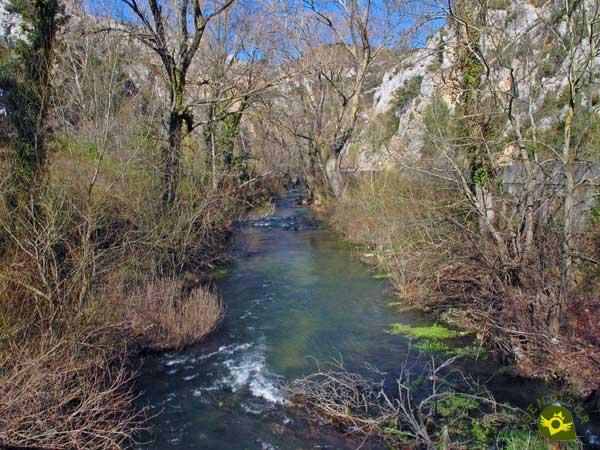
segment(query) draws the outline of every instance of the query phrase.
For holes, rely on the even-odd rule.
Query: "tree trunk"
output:
[[[211,156],[211,164],[212,184],[212,188],[215,192],[218,188],[219,183],[217,169],[217,155],[215,139],[215,135],[214,126],[212,126],[210,134]]]
[[[560,329],[560,320],[567,307],[567,299],[570,288],[572,275],[572,251],[571,247],[573,231],[573,210],[575,190],[574,181],[574,166],[576,149],[572,144],[573,122],[575,115],[575,100],[577,93],[577,89],[573,71],[574,69],[575,53],[572,40],[568,43],[571,47],[569,53],[569,63],[567,75],[569,92],[567,113],[565,118],[564,131],[564,140],[561,157],[564,177],[563,184],[562,245],[560,279],[560,289],[558,298],[553,306],[549,319],[550,329],[554,336],[558,336]],[[571,40],[575,35],[575,23],[576,19],[574,13],[575,3],[567,2],[567,30]]]
[[[314,145],[310,145],[308,153],[307,169],[305,175],[306,182],[311,198],[312,202],[318,205],[322,203],[325,198],[329,196],[329,190],[328,179],[326,173],[325,168],[321,162],[321,157],[318,149]]]
[[[183,137],[183,128],[184,116],[178,111],[171,111],[169,118],[169,125],[168,146],[163,150],[162,165],[163,174],[162,187],[162,202],[164,207],[171,207],[176,200],[178,186],[180,175],[180,160],[181,148]]]
[[[342,194],[343,190],[343,181],[342,176],[340,170],[340,158],[338,154],[334,153],[335,154],[331,154],[325,164],[326,173],[329,182],[329,186],[334,196],[338,197]]]
[[[574,181],[573,169],[574,161],[574,150],[571,145],[572,130],[574,114],[574,103],[571,99],[565,122],[565,132],[564,130],[565,141],[563,146],[562,161],[564,174],[563,189],[562,240],[561,271],[559,298],[552,309],[550,320],[550,327],[553,334],[558,336],[560,325],[560,319],[566,308],[568,295],[571,282],[572,260],[572,252],[571,245],[573,229]]]

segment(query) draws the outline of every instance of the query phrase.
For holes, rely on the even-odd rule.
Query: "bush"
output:
[[[93,191],[88,189],[95,161],[79,165],[80,171],[72,171],[74,160],[58,154],[46,183],[22,198],[16,208],[0,203],[0,383],[0,447],[7,445],[63,449],[110,449],[127,447],[141,423],[132,392],[133,373],[127,364],[128,351],[139,349],[139,343],[155,349],[179,348],[201,340],[216,327],[223,315],[218,297],[198,287],[185,297],[178,296],[184,282],[174,281],[186,268],[205,269],[225,259],[231,222],[246,208],[245,191],[210,193],[195,187],[186,192],[168,215],[159,209],[159,194],[153,187],[153,178],[131,178],[127,172],[120,173],[117,184],[108,172],[101,172]],[[170,278],[143,286],[149,278],[155,280],[166,275]],[[97,330],[104,330],[100,340]],[[130,302],[124,301],[132,293]]]
[[[11,177],[18,169],[15,158],[2,158],[0,176],[4,179],[0,199],[0,446],[103,449],[126,447],[139,423],[131,393],[133,373],[126,364],[128,355],[142,346],[154,349],[176,349],[200,341],[218,325],[224,313],[219,298],[202,286],[190,289],[180,280],[186,272],[203,272],[226,260],[232,224],[251,205],[269,195],[269,185],[225,179],[218,193],[206,186],[206,170],[197,150],[197,135],[187,138],[182,147],[179,198],[167,212],[161,204],[162,150],[166,140],[162,119],[163,106],[149,83],[134,84],[124,68],[133,51],[113,33],[83,33],[88,24],[82,19],[61,35],[60,56],[52,70],[52,94],[44,108],[43,174],[30,186],[16,186]],[[23,148],[12,125],[10,135],[0,137],[0,150],[10,156]],[[0,82],[13,81],[14,69],[5,64],[10,52],[0,45]],[[16,121],[23,119],[22,108],[15,112]],[[39,116],[38,107],[25,112]]]
[[[394,91],[393,96],[393,104],[392,108],[399,112],[401,114],[412,100],[417,97],[420,93],[423,77],[419,75],[412,78],[406,81],[403,86]]]
[[[332,223],[353,241],[365,246],[377,255],[378,271],[390,273],[390,281],[405,301],[420,301],[427,296],[434,284],[432,279],[442,264],[453,251],[454,243],[458,240],[456,230],[444,219],[448,213],[448,206],[455,198],[455,192],[450,187],[431,180],[426,182],[397,172],[387,171],[356,179],[332,210]]]
[[[407,360],[402,364],[398,378],[392,382],[375,369],[370,372],[355,373],[347,371],[341,362],[319,365],[317,372],[292,382],[287,388],[293,405],[307,409],[310,413],[326,420],[346,433],[377,437],[385,443],[387,448],[442,449],[466,448],[473,449],[489,449],[499,429],[520,419],[515,409],[497,402],[491,394],[451,365],[459,358],[455,356],[444,361],[433,358],[422,367],[412,362],[409,371]],[[420,356],[408,355],[419,362]]]
[[[223,308],[220,299],[206,287],[200,286],[192,290],[189,294],[185,296],[183,282],[175,280],[158,280],[149,283],[135,292],[129,302],[127,315],[134,333],[141,341],[143,347],[155,350],[178,349],[200,342],[216,328],[223,318]]]
[[[108,450],[127,446],[131,441],[131,436],[143,426],[144,415],[135,411],[133,407],[135,396],[131,390],[132,371],[127,368],[124,347],[115,348],[109,335],[117,332],[116,326],[75,336],[59,337],[48,332],[37,339],[11,346],[11,352],[5,354],[0,370],[0,447],[11,446],[23,448],[81,449]]]
[[[566,379],[575,392],[588,392],[598,385],[598,371],[592,355],[598,352],[598,329],[588,326],[599,309],[598,296],[597,266],[591,260],[585,273],[578,264],[578,287],[571,290],[568,309],[564,315],[562,334],[550,343],[547,337],[547,324],[557,293],[560,264],[560,231],[553,220],[535,224],[542,231],[536,236],[534,249],[516,287],[510,278],[503,278],[496,245],[489,235],[478,233],[476,219],[458,193],[451,185],[426,176],[407,176],[397,172],[383,172],[358,178],[333,208],[332,221],[349,239],[365,247],[377,266],[377,273],[389,273],[389,279],[403,302],[439,312],[452,308],[464,311],[454,322],[452,326],[475,330],[483,342],[496,353],[514,362],[517,373],[531,377]],[[599,240],[593,228],[587,228],[584,236],[578,236],[572,241],[583,254],[596,254]],[[511,206],[511,198],[498,193],[494,201]],[[410,331],[396,324],[391,331],[406,334]],[[585,248],[580,241],[585,238]]]

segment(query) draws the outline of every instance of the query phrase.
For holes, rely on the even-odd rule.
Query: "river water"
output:
[[[143,393],[140,400],[156,416],[151,422],[151,434],[142,449],[189,449],[220,450],[329,448],[334,449],[355,449],[362,443],[361,439],[345,436],[325,425],[308,421],[301,412],[286,407],[281,383],[315,371],[315,361],[326,362],[333,357],[342,359],[348,370],[361,370],[366,362],[393,376],[409,353],[408,339],[387,333],[391,323],[428,324],[427,318],[412,312],[400,313],[388,304],[394,300],[385,293],[385,280],[374,278],[367,267],[359,262],[349,249],[340,243],[339,236],[316,220],[310,211],[296,205],[297,194],[291,194],[277,201],[277,208],[272,216],[240,224],[236,237],[235,250],[236,261],[227,275],[218,281],[218,289],[226,306],[226,317],[221,327],[207,342],[179,353],[157,355],[145,358],[139,381]],[[539,384],[497,374],[491,379],[496,367],[490,363],[467,360],[462,363],[472,376],[486,379],[493,392],[500,398],[524,406],[546,389]],[[366,442],[362,449],[381,449],[377,443]]]

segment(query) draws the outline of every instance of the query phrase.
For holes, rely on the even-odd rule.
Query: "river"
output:
[[[341,241],[339,235],[315,219],[311,211],[296,205],[297,193],[278,199],[274,215],[240,224],[236,237],[234,254],[236,261],[226,276],[217,281],[217,287],[227,309],[223,325],[208,341],[179,353],[170,353],[145,357],[138,384],[143,391],[140,401],[156,416],[151,422],[151,434],[141,449],[193,449],[214,450],[279,449],[283,450],[316,448],[355,449],[363,442],[357,437],[345,436],[326,425],[307,420],[302,412],[286,407],[281,383],[315,371],[315,361],[324,362],[341,357],[348,370],[361,370],[367,362],[394,376],[409,352],[408,339],[387,333],[391,323],[426,324],[432,320],[416,312],[400,312],[388,304],[394,300],[386,293],[385,280],[375,278]],[[489,362],[469,359],[462,363],[471,376],[486,379],[491,389],[500,399],[525,406],[547,389],[539,383],[495,373],[498,367]],[[380,449],[379,444],[367,442],[362,449]]]

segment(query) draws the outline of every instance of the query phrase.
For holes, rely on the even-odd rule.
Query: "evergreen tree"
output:
[[[64,8],[59,0],[13,0],[8,4],[7,10],[20,16],[22,23],[23,34],[15,46],[13,56],[4,68],[3,84],[8,87],[11,114],[10,119],[15,134],[11,163],[14,178],[13,191],[10,195],[10,202],[14,206],[18,193],[26,192],[32,187],[38,184],[43,177],[47,161],[47,139],[50,131],[47,121],[51,87],[51,76],[57,32],[66,19]]]

